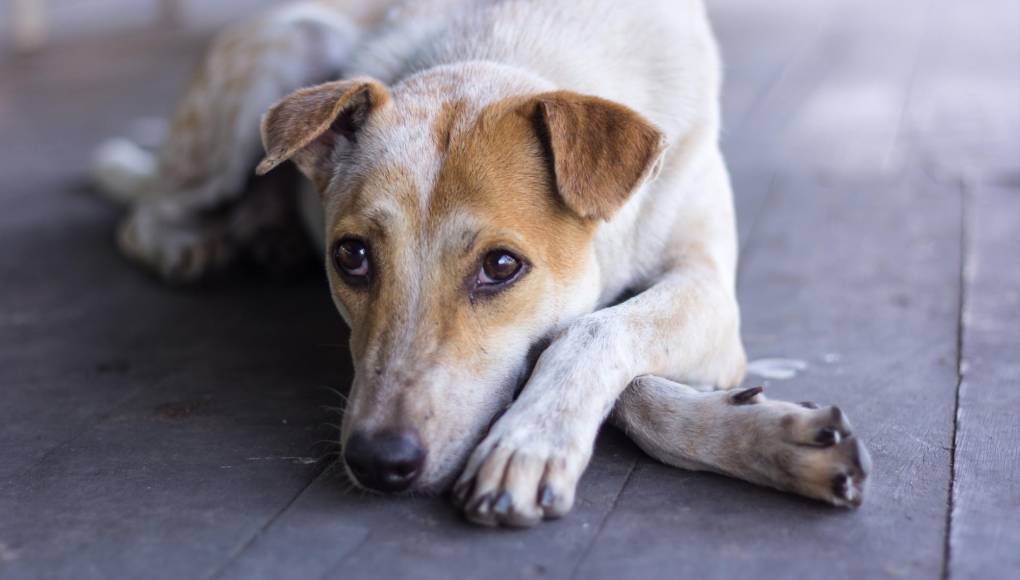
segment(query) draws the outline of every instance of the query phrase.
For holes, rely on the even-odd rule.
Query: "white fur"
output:
[[[92,165],[93,179],[99,192],[115,202],[126,204],[133,202],[143,197],[157,175],[158,167],[156,156],[126,138],[111,138],[100,145],[94,154]]]

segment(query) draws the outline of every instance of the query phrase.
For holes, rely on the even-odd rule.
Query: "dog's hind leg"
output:
[[[240,260],[270,274],[283,275],[293,273],[311,261],[313,246],[300,214],[297,193],[302,184],[295,169],[252,179],[238,200],[204,210],[180,206],[173,197],[159,198],[138,206],[118,230],[118,243],[122,252],[166,281],[179,284],[197,281]]]
[[[809,403],[797,404],[766,399],[760,387],[726,391],[703,391],[658,377],[647,375],[635,379],[617,401],[612,418],[646,453],[667,464],[686,469],[710,471],[821,500],[839,506],[855,506],[861,503],[870,466],[869,455],[838,407],[819,408]]]
[[[213,42],[173,116],[168,135],[152,163],[138,157],[117,159],[117,148],[107,148],[108,155],[97,160],[97,181],[110,197],[132,202],[132,209],[120,229],[119,241],[122,252],[172,282],[189,282],[231,263],[243,248],[237,247],[242,236],[229,231],[239,220],[229,219],[234,207],[241,204],[248,191],[255,162],[261,153],[260,117],[267,108],[294,89],[341,76],[360,33],[352,21],[325,2],[307,2],[283,6],[224,30]],[[129,164],[142,162],[148,169],[132,170]],[[271,215],[288,212],[261,212],[263,221]]]

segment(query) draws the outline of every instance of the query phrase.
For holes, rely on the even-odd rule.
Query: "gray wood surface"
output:
[[[951,577],[974,579],[994,577],[1004,570],[1020,571],[1020,444],[1020,333],[1020,188],[977,187],[967,198],[964,330],[962,337],[962,377],[956,426],[952,520],[949,567]]]
[[[1010,0],[969,3],[944,0],[776,0],[709,0],[727,65],[724,147],[734,176],[743,253],[740,282],[745,334],[751,356],[803,359],[809,367],[790,381],[765,381],[770,396],[841,405],[874,455],[875,474],[863,509],[843,511],[718,476],[666,468],[647,458],[615,430],[605,430],[570,517],[523,532],[470,527],[442,498],[383,498],[354,492],[330,463],[332,393],[349,379],[345,331],[316,275],[287,284],[244,275],[191,291],[169,289],[128,266],[112,249],[116,212],[84,188],[89,153],[99,139],[127,131],[133,118],[166,114],[206,39],[187,32],[139,34],[63,45],[30,58],[0,61],[0,401],[0,578],[677,578],[1020,578],[1020,357],[1020,4]]]

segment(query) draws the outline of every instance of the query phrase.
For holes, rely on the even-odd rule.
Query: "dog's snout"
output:
[[[425,461],[425,451],[418,436],[412,431],[384,431],[376,433],[354,432],[345,446],[343,457],[350,470],[359,483],[365,487],[384,492],[400,492],[408,489],[420,475]]]

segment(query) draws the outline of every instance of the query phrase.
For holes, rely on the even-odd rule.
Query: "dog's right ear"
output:
[[[388,102],[390,93],[380,82],[370,79],[352,79],[332,82],[296,91],[276,104],[263,115],[261,129],[266,156],[255,170],[258,175],[263,175],[287,160],[292,160],[322,193],[326,190],[333,172],[333,153],[342,139],[355,144],[359,132],[372,112]]]

